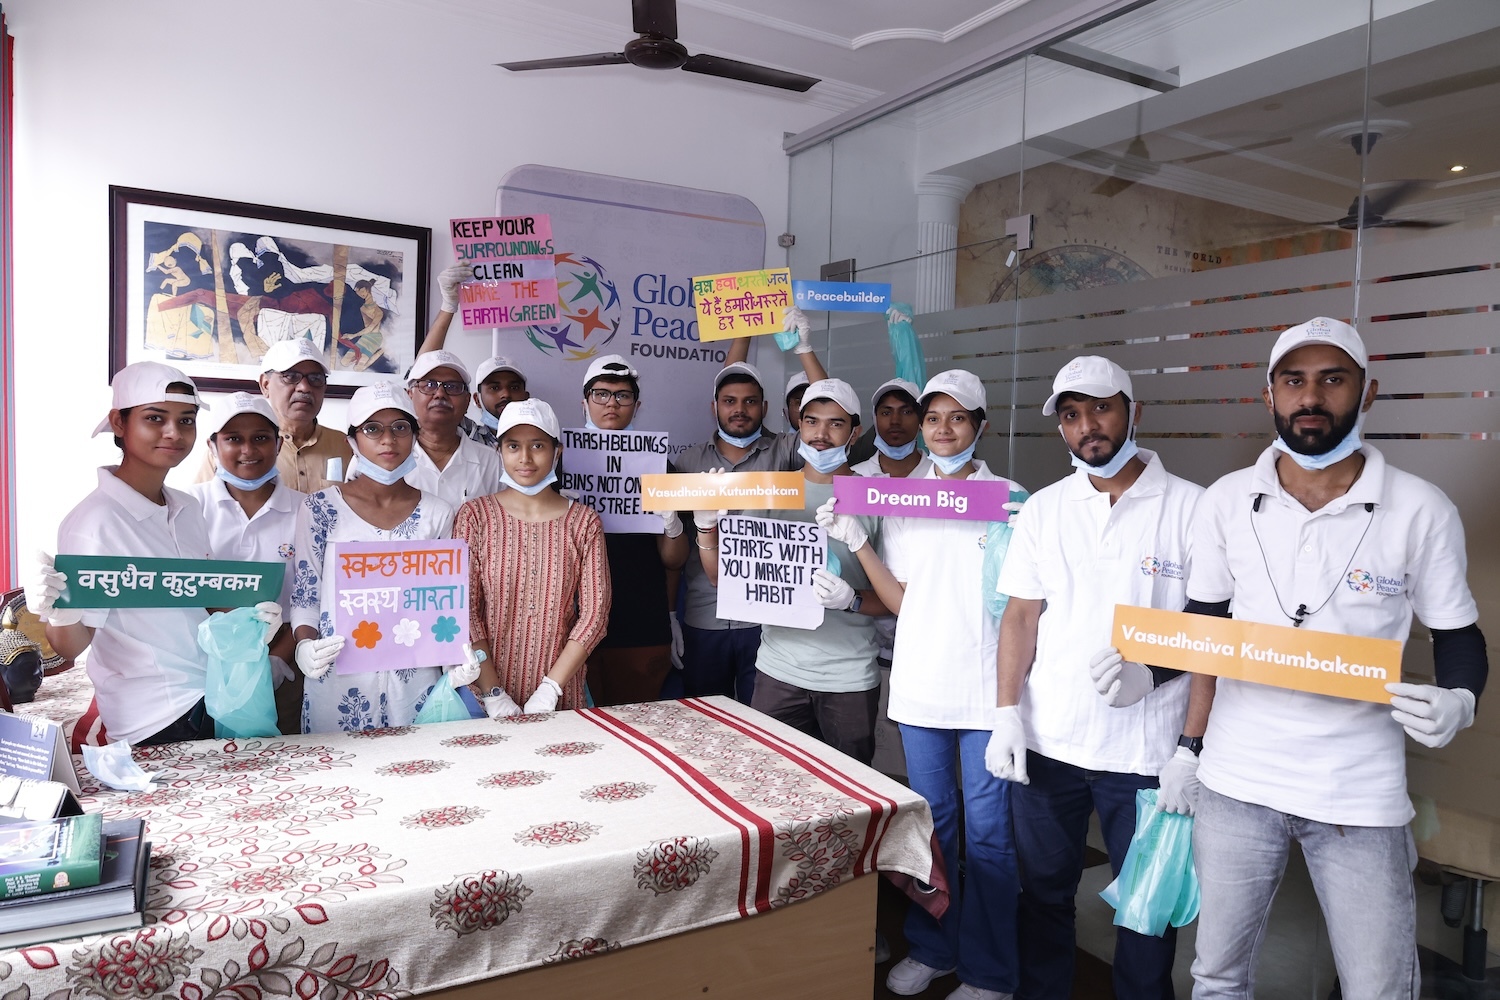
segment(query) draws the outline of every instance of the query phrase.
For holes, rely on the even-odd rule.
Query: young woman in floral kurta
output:
[[[454,522],[454,537],[468,541],[470,555],[471,645],[487,654],[478,683],[491,717],[584,707],[584,661],[605,633],[611,597],[602,526],[595,511],[545,488],[554,480],[560,449],[557,419],[546,402],[530,400],[510,403],[501,414],[499,431],[504,491],[463,504]]]

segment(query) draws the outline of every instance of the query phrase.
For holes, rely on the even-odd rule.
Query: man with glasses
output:
[[[345,433],[317,423],[324,400],[328,376],[327,362],[322,352],[306,337],[276,342],[268,348],[262,359],[259,385],[279,420],[280,444],[276,464],[282,484],[303,494],[316,492],[344,479],[353,455]],[[196,476],[196,482],[208,482],[216,477],[215,458],[210,447]]]
[[[456,509],[468,500],[494,493],[500,485],[500,460],[497,452],[462,435],[458,430],[470,398],[469,373],[462,360],[452,352],[437,350],[419,354],[408,376],[408,387],[416,412],[418,427],[418,447],[413,450],[416,467],[405,477],[410,484],[421,491],[439,496]]]

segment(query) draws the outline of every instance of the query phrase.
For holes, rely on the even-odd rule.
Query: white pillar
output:
[[[973,181],[960,177],[942,174],[928,174],[917,182],[918,253],[923,255],[917,261],[916,300],[913,304],[918,314],[954,308],[956,285],[956,254],[952,252],[957,245],[960,206],[975,185]]]

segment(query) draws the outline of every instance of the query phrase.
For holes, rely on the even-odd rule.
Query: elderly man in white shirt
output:
[[[411,485],[424,493],[437,496],[456,509],[468,500],[496,492],[500,487],[500,460],[497,452],[460,433],[459,428],[467,409],[470,396],[470,375],[463,361],[455,354],[441,349],[419,354],[408,375],[407,387],[416,411],[418,438],[413,453],[417,467],[405,477]]]

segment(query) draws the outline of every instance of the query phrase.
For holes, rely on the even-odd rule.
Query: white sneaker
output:
[[[898,995],[911,996],[922,994],[936,978],[953,973],[955,969],[936,969],[908,957],[895,964],[888,974],[886,984],[889,991]]]
[[[947,1000],[1013,1000],[1013,994],[983,989],[966,984],[961,984],[958,988],[947,996]]]

